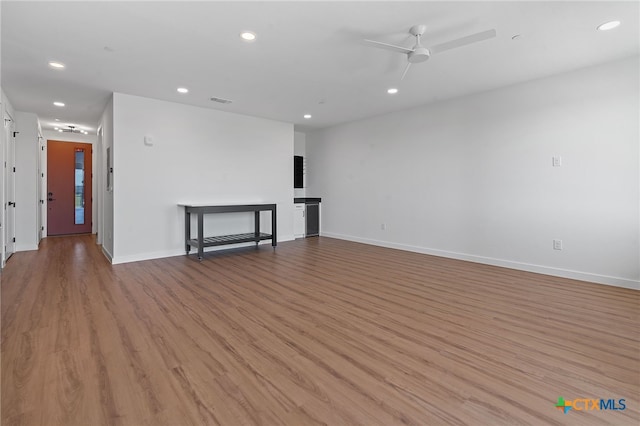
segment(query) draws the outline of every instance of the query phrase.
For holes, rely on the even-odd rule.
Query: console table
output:
[[[189,254],[191,247],[197,248],[198,252],[198,259],[202,260],[205,247],[250,242],[255,242],[256,247],[261,240],[267,240],[271,239],[273,248],[277,245],[276,204],[227,205],[180,204],[178,205],[185,208],[185,248],[187,256]],[[204,215],[216,213],[234,213],[236,212],[254,212],[254,232],[250,233],[204,237]],[[260,232],[260,211],[271,211],[271,234],[264,233]],[[197,214],[197,239],[191,239],[191,214]]]

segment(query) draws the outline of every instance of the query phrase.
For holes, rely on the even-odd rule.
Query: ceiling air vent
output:
[[[221,98],[215,97],[211,97],[210,99],[211,101],[220,103],[224,104],[228,104],[232,103],[232,100]]]

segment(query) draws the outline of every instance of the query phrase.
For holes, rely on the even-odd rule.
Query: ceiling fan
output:
[[[372,40],[365,39],[364,41],[375,47],[386,49],[401,53],[406,54],[408,62],[406,67],[402,75],[401,80],[403,80],[412,64],[423,62],[430,58],[434,54],[442,53],[441,52],[492,38],[496,36],[496,31],[493,29],[473,34],[429,47],[424,47],[421,43],[421,36],[425,33],[427,26],[422,24],[420,25],[414,25],[408,32],[416,38],[416,43],[412,48],[408,48]]]

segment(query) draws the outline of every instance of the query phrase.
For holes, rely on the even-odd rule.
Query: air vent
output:
[[[210,100],[216,102],[224,104],[228,104],[232,103],[232,100],[221,98],[215,97],[211,97]]]

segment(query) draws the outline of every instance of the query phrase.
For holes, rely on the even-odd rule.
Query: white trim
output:
[[[560,277],[637,290],[640,290],[640,280],[632,280],[624,278],[608,276],[545,266],[480,256],[435,249],[409,245],[389,242],[333,233],[323,232],[322,236],[390,248],[455,259],[519,270]]]
[[[105,256],[108,260],[109,262],[113,264],[112,256],[105,247],[106,246],[102,245],[102,251]]]
[[[143,253],[134,255],[126,256],[119,256],[113,259],[112,262],[113,265],[134,262],[164,258],[177,256],[185,254],[184,248],[180,250],[164,251],[157,252]]]
[[[112,264],[119,264],[163,258],[178,256],[185,256],[185,249],[178,249],[180,250],[161,251],[137,254],[128,256],[118,256],[112,260]],[[221,250],[226,250],[244,247],[250,247],[254,245],[252,241],[251,243],[242,243],[211,247],[205,247],[204,252],[209,252]],[[278,243],[295,240],[292,235],[286,238],[279,238]],[[261,245],[271,245],[271,240],[264,240],[259,243]],[[190,253],[192,255],[198,251],[193,249],[192,249]]]
[[[16,243],[15,250],[15,252],[30,251],[37,251],[38,249],[38,245],[20,245]]]

